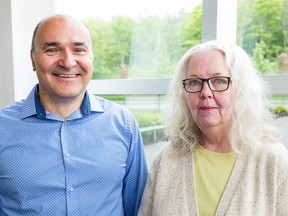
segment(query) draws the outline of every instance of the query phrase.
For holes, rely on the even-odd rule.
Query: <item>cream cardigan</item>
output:
[[[261,149],[261,155],[258,157],[251,153],[239,154],[229,180],[222,196],[215,215],[220,216],[224,215],[235,216],[288,216],[288,152],[282,144],[271,144]],[[144,193],[139,211],[138,216],[194,216],[198,215],[194,179],[193,165],[194,157],[193,153],[180,153],[178,149],[169,144],[165,148],[156,158],[151,168],[149,178]]]

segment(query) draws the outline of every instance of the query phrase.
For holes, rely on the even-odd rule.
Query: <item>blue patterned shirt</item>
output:
[[[45,111],[37,96],[37,87],[36,85],[27,98],[3,109],[0,112],[0,216],[32,216],[36,215],[55,216],[91,216],[106,216],[137,215],[138,209],[148,173],[141,137],[138,126],[132,113],[125,108],[99,97],[95,97],[87,91],[84,99],[81,108],[65,120]]]

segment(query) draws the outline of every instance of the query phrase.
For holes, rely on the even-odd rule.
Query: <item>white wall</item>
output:
[[[12,41],[12,29],[11,6],[11,0],[2,0],[0,3],[0,27],[1,31],[0,38],[0,108],[14,101],[14,85],[13,64]]]
[[[36,75],[33,71],[31,66],[29,53],[33,31],[37,23],[43,18],[54,13],[54,0],[0,0],[0,27],[1,31],[0,38],[0,77],[1,75],[0,84],[0,108],[5,106],[15,101],[25,98],[28,94],[33,86],[37,81]]]
[[[237,21],[237,0],[203,0],[202,23],[202,41],[212,40],[215,39],[232,42],[236,43]]]

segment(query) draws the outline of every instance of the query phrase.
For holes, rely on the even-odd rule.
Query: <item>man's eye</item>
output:
[[[75,51],[77,53],[86,53],[87,52],[86,49],[82,48],[76,48]]]
[[[44,51],[49,54],[54,54],[60,52],[59,49],[55,48],[50,48]]]

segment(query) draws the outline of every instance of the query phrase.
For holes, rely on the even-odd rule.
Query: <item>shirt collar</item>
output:
[[[39,85],[40,84],[36,85],[36,87],[34,91],[34,101],[36,110],[36,114],[38,118],[42,118],[45,119],[46,117],[46,113],[45,109],[42,105],[41,103],[38,94],[39,96]]]
[[[23,105],[23,107],[21,111],[21,119],[31,116],[35,115],[39,118],[44,119],[46,118],[46,113],[45,109],[42,105],[38,96],[39,90],[39,84],[36,84],[29,94]],[[92,93],[87,90],[86,90],[84,98],[80,108],[80,111],[83,116],[83,117],[87,116],[92,112],[104,112],[103,108],[97,99]]]

